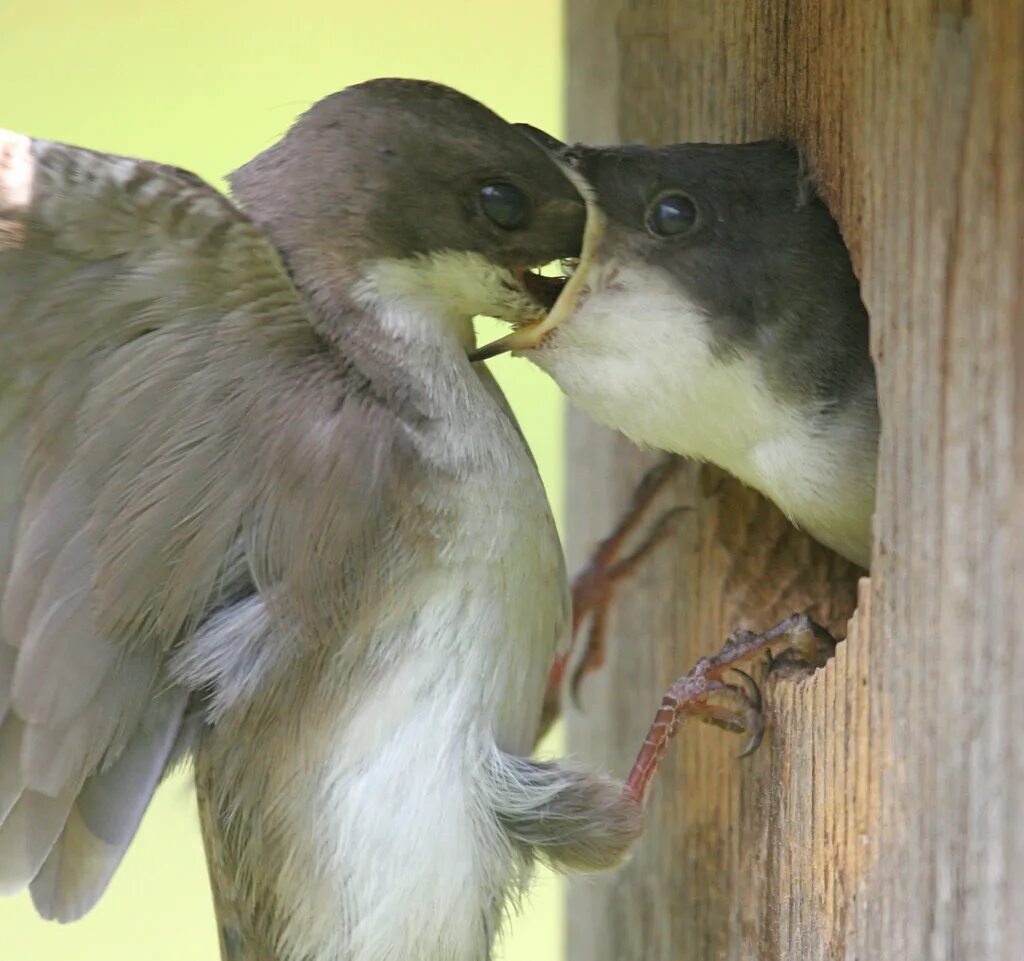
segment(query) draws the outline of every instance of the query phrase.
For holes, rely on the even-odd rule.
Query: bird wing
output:
[[[0,132],[0,893],[30,886],[39,913],[67,921],[88,911],[108,883],[169,761],[180,747],[189,693],[245,697],[274,662],[273,626],[297,641],[317,643],[358,603],[366,553],[385,538],[384,521],[396,456],[407,433],[400,413],[315,331],[312,314],[266,235],[211,186],[178,169]],[[224,627],[224,609],[245,608]]]

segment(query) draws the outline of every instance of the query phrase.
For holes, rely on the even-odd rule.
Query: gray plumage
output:
[[[542,341],[524,354],[552,375],[573,401],[605,424],[624,431],[637,442],[719,464],[774,500],[796,523],[846,557],[865,566],[869,564],[879,422],[874,370],[869,349],[868,318],[838,226],[816,193],[792,145],[770,142],[737,145],[685,144],[666,147],[565,148],[538,131],[526,131],[571,166],[591,191],[592,221],[580,276],[536,335],[513,338],[515,346],[528,347],[543,333]],[[667,234],[651,221],[663,200],[682,205],[675,233]]]
[[[468,363],[474,313],[524,317],[540,309],[523,287],[521,270],[578,252],[584,211],[577,193],[543,152],[481,105],[440,86],[396,79],[353,87],[312,107],[283,139],[232,177],[236,206],[186,171],[0,133],[0,891],[29,886],[42,915],[68,921],[89,910],[110,879],[164,770],[177,756],[197,751],[215,883],[236,957],[298,959],[478,959],[485,956],[505,899],[538,847],[556,862],[600,866],[618,861],[639,829],[640,815],[613,783],[529,761],[547,671],[566,630],[567,587],[560,547],[536,469],[496,383]],[[512,231],[494,226],[476,205],[482,183],[513,182],[529,200],[530,222]]]

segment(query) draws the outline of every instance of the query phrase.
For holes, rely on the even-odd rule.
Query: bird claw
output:
[[[743,759],[753,754],[758,748],[762,742],[765,730],[763,706],[763,700],[760,687],[748,673],[738,668],[732,668],[731,671],[743,678],[743,689],[730,685],[744,696],[747,702],[747,708],[744,715],[744,729],[750,733],[749,739],[737,758]]]
[[[763,633],[741,630],[732,633],[717,655],[700,659],[689,673],[676,681],[665,695],[627,781],[630,794],[642,802],[664,755],[668,743],[685,720],[693,717],[735,732],[747,732],[750,736],[739,757],[744,758],[754,753],[762,742],[765,730],[762,693],[755,679],[738,665],[764,656],[768,661],[770,673],[777,673],[779,663],[798,665],[803,672],[823,665],[834,652],[836,642],[830,633],[804,614],[795,614]],[[740,709],[725,707],[710,699],[724,695],[741,700]],[[727,683],[724,679],[727,674],[739,675],[740,684]]]

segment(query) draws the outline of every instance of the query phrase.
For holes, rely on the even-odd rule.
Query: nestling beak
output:
[[[543,301],[554,289],[548,284],[556,284],[560,289],[554,303],[544,316],[521,325],[504,337],[483,346],[469,355],[472,362],[486,360],[507,352],[525,350],[536,346],[553,330],[573,313],[579,296],[587,287],[587,277],[605,231],[606,219],[596,200],[594,190],[578,171],[567,163],[555,157],[565,174],[579,190],[585,201],[587,214],[581,253],[578,264],[566,281],[541,276],[526,271],[522,279],[524,285],[538,300]]]

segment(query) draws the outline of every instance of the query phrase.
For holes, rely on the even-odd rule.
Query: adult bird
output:
[[[70,921],[90,909],[109,882],[163,773],[182,755],[194,753],[224,957],[248,961],[478,961],[486,956],[510,891],[523,882],[535,854],[565,867],[615,864],[640,829],[640,807],[616,782],[526,758],[535,740],[545,677],[566,630],[567,586],[559,542],[537,470],[501,393],[486,370],[470,365],[474,314],[535,318],[543,307],[530,268],[578,252],[584,214],[580,195],[541,149],[486,108],[449,88],[418,81],[379,79],[327,97],[301,116],[284,137],[231,176],[232,201],[186,171],[11,134],[0,134],[0,890],[28,887],[42,916]]]

